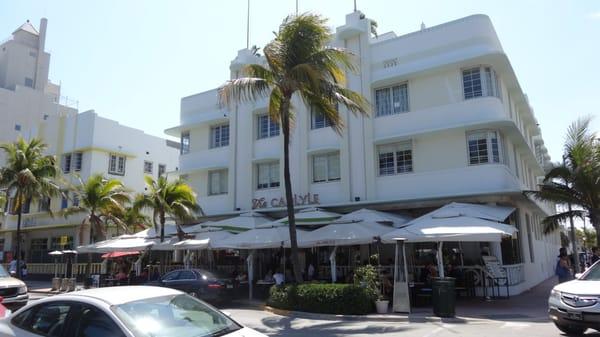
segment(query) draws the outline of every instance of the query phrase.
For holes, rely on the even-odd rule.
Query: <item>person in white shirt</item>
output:
[[[13,258],[10,262],[9,265],[9,273],[13,276],[17,275],[16,274],[17,268],[17,260]]]
[[[277,271],[273,276],[274,281],[275,279],[275,284],[278,285],[283,285],[285,281],[285,279],[284,274],[279,271]]]

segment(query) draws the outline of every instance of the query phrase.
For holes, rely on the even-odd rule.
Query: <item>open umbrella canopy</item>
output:
[[[341,214],[333,212],[326,211],[322,209],[318,208],[308,208],[299,211],[295,215],[296,225],[301,226],[312,226],[325,225],[330,223],[340,218]],[[288,217],[280,219],[275,222],[286,224],[288,223]]]
[[[399,227],[414,219],[409,216],[389,213],[375,210],[367,209],[363,208],[341,216],[341,217],[333,222],[334,223],[365,222],[367,222],[393,225],[395,227]]]
[[[261,225],[271,222],[273,220],[268,217],[264,215],[257,212],[246,212],[248,213],[243,213],[238,216],[232,218],[216,221],[212,221],[202,224],[205,227],[214,227],[218,228],[232,232],[237,233],[249,230],[256,228]]]
[[[175,236],[173,237],[167,238],[162,242],[161,243],[159,239],[154,239],[152,240],[156,242],[151,246],[151,250],[156,251],[170,251],[175,250],[174,245],[176,243],[180,242],[179,238]]]
[[[138,238],[153,238],[160,237],[160,230],[159,230],[158,234],[153,227],[151,227],[134,234],[128,234],[122,235],[118,238],[129,238],[133,237]],[[177,228],[175,224],[173,223],[166,223],[165,226],[165,237],[169,237],[176,234],[177,232]]]
[[[381,235],[391,232],[395,228],[375,222],[369,222],[359,221],[361,222],[339,223],[333,223],[320,228],[305,234],[298,243],[300,247],[333,246],[368,244],[378,240]]]
[[[443,207],[422,216],[408,223],[403,227],[386,234],[381,237],[386,242],[392,242],[396,240],[405,240],[408,242],[433,242],[456,241],[493,242],[497,242],[501,241],[503,237],[515,235],[517,229],[513,226],[501,223],[496,221],[478,217],[476,216],[481,216],[503,220],[510,215],[509,208],[496,206],[478,205],[472,209],[468,208],[468,204],[460,204],[460,207]]]
[[[120,239],[112,239],[98,242],[93,244],[82,246],[77,247],[77,252],[82,253],[109,253],[115,251],[139,251],[144,250],[150,247],[156,243],[156,240],[150,240],[143,238],[132,238],[124,239],[118,238]]]
[[[270,225],[263,225],[259,228],[254,229],[235,235],[223,240],[218,241],[210,245],[214,248],[235,249],[263,249],[285,247],[289,246],[289,227],[273,221]],[[303,230],[297,229],[297,238],[299,242],[302,241],[307,232]]]
[[[173,248],[176,249],[186,249],[190,250],[201,249],[205,249],[209,247],[209,245],[210,239],[204,239],[200,240],[194,239],[187,239],[173,244]]]
[[[63,252],[55,250],[56,251],[49,252],[48,255],[54,256],[58,256],[63,255]]]
[[[122,252],[120,251],[113,251],[115,252],[106,253],[101,256],[101,258],[106,259],[117,258],[122,257],[139,255],[139,252],[137,251]]]

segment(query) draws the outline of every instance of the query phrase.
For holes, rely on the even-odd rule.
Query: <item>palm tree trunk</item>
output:
[[[17,240],[16,245],[16,272],[17,278],[21,279],[22,277],[21,262],[21,233],[22,211],[22,202],[16,198],[14,200],[18,200],[19,204],[17,212],[18,212],[17,224],[16,239]]]
[[[161,212],[160,215],[161,230],[160,231],[160,238],[161,244],[164,240],[165,234],[165,213],[163,212]]]
[[[291,259],[294,276],[296,283],[302,283],[302,274],[300,269],[299,260],[294,209],[294,203],[291,183],[289,161],[290,126],[289,115],[290,101],[292,97],[285,97],[280,107],[280,111],[282,130],[284,141],[284,181],[286,201],[291,251]]]

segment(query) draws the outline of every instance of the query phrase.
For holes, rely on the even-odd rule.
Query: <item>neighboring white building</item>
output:
[[[48,144],[48,153],[56,156],[63,173],[62,177],[67,183],[78,184],[77,174],[85,181],[92,174],[100,173],[107,177],[120,179],[134,193],[143,193],[146,189],[143,177],[148,174],[155,178],[170,171],[177,171],[179,143],[146,134],[141,130],[121,125],[117,122],[97,115],[94,111],[78,113],[76,109],[59,104],[61,88],[48,82],[49,54],[44,52],[44,43],[47,21],[42,19],[40,33],[28,22],[14,32],[12,38],[0,46],[0,143],[14,142],[19,135],[27,139],[38,137]],[[45,202],[32,202],[27,208],[22,221],[24,250],[29,262],[49,261],[48,250],[64,248],[65,244],[72,248],[85,242],[79,242],[79,233],[83,215],[74,215],[65,219],[60,210],[73,205],[76,199],[70,194],[67,199],[59,198]],[[0,221],[0,253],[10,252],[16,239],[17,215],[6,214]],[[80,237],[90,237],[85,233]],[[48,207],[54,216],[47,212]],[[4,162],[0,157],[0,165]]]
[[[370,22],[359,11],[346,16],[346,24],[336,29],[331,45],[345,48],[357,55],[361,72],[348,75],[348,87],[364,95],[372,103],[372,114],[367,117],[353,115],[344,109],[339,109],[347,127],[339,137],[319,114],[306,108],[299,99],[295,99],[296,124],[292,135],[291,152],[292,185],[299,206],[318,203],[322,207],[341,212],[364,207],[392,211],[410,211],[414,216],[452,201],[507,204],[519,209],[510,221],[519,228],[519,237],[491,247],[495,255],[515,264],[509,272],[519,274],[519,282],[513,285],[513,293],[527,289],[552,275],[560,242],[558,233],[544,236],[540,219],[553,212],[553,206],[534,202],[523,196],[522,191],[535,189],[549,159],[536,119],[489,18],[483,15],[475,15],[400,36],[392,32],[371,37]],[[238,106],[230,111],[218,107],[217,89],[182,98],[180,125],[166,130],[167,134],[181,138],[182,150],[179,160],[180,171],[198,193],[201,206],[208,215],[219,216],[253,209],[280,216],[283,210],[282,138],[277,124],[271,123],[266,115],[266,100]],[[248,50],[241,50],[230,66],[232,79],[238,76],[240,69],[248,63],[265,63]]]

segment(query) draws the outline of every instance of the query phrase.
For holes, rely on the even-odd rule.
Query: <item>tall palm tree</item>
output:
[[[564,159],[563,163],[553,165],[546,175],[543,182],[539,187],[539,191],[527,191],[526,193],[539,200],[563,204],[570,204],[577,209],[567,210],[545,218],[543,222],[545,226],[545,231],[549,232],[559,228],[560,223],[572,217],[589,217],[590,222],[596,230],[597,242],[600,242],[600,140],[590,130],[590,118],[575,121],[568,129],[566,142],[564,148]]]
[[[196,195],[190,186],[180,179],[170,182],[166,177],[162,176],[155,180],[150,176],[146,176],[145,181],[149,190],[147,193],[137,196],[134,202],[134,208],[139,210],[144,208],[151,209],[153,213],[152,218],[156,233],[160,232],[160,239],[163,243],[165,235],[165,225],[166,217],[169,216],[176,219],[177,227],[177,232],[180,239],[183,238],[183,231],[180,226],[180,222],[194,219],[197,212],[202,214],[202,210],[197,203]]]
[[[268,67],[255,64],[247,65],[243,70],[245,77],[230,80],[219,89],[219,99],[222,105],[232,106],[237,103],[252,101],[269,95],[268,114],[273,121],[280,123],[283,136],[284,156],[284,180],[293,269],[295,278],[298,282],[302,281],[299,263],[293,197],[290,175],[289,160],[289,149],[291,129],[294,124],[295,116],[292,105],[292,97],[297,94],[307,106],[324,114],[336,132],[341,134],[344,124],[337,107],[342,106],[355,114],[366,114],[368,110],[368,102],[360,94],[345,88],[346,77],[345,70],[357,71],[347,51],[326,46],[332,34],[326,25],[326,20],[319,15],[303,14],[298,16],[288,16],[283,22],[274,40],[267,44],[263,50]]]
[[[59,187],[55,180],[59,174],[59,169],[56,164],[56,160],[54,156],[47,155],[43,154],[47,147],[41,140],[35,138],[28,142],[20,137],[16,142],[7,144],[0,145],[0,149],[4,151],[6,155],[6,166],[0,169],[0,188],[5,189],[7,195],[13,198],[13,206],[11,210],[13,213],[17,213],[16,253],[17,263],[17,276],[21,278],[21,269],[19,265],[21,258],[21,226],[23,207],[24,204],[33,200],[41,200],[59,195],[60,191]]]
[[[98,238],[103,238],[106,234],[106,221],[118,219],[113,215],[117,212],[123,213],[125,204],[130,201],[129,194],[122,182],[118,179],[113,178],[109,179],[100,174],[94,174],[88,178],[85,182],[79,177],[79,184],[72,189],[74,199],[78,200],[78,204],[67,209],[64,214],[66,216],[77,213],[87,213],[81,224],[80,231],[80,241],[83,241],[84,229],[88,224],[90,228],[89,235],[89,242],[91,243]]]
[[[119,234],[119,229],[123,229],[126,234],[131,234],[137,232],[137,231],[146,229],[147,225],[150,221],[149,217],[140,212],[140,209],[132,206],[129,206],[122,209],[117,209],[111,210],[111,216],[107,220],[116,225],[117,230],[117,234]]]

